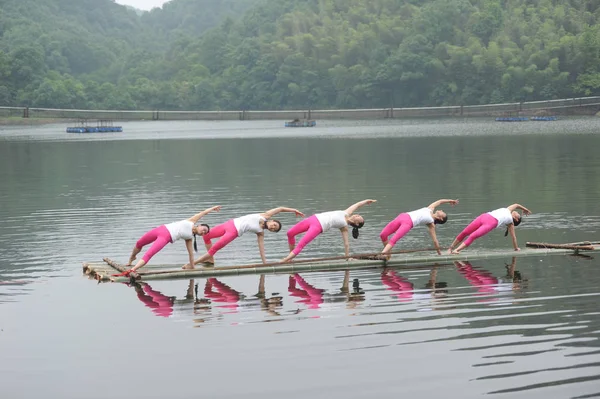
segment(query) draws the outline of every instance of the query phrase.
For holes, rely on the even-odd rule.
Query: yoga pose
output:
[[[513,246],[515,251],[519,251],[519,249],[515,232],[515,227],[521,223],[522,217],[515,209],[521,209],[523,214],[527,215],[531,214],[530,210],[519,204],[513,204],[506,208],[500,208],[490,212],[482,214],[469,224],[455,239],[449,249],[449,254],[457,254],[466,247],[470,246],[473,241],[483,236],[496,228],[506,228],[505,236],[511,234]],[[467,235],[468,237],[462,244],[461,242]],[[458,247],[454,249],[459,243],[461,243]]]
[[[444,224],[447,220],[447,216],[445,212],[440,210],[434,210],[441,205],[448,203],[454,206],[459,202],[458,200],[444,199],[440,199],[427,207],[407,213],[401,213],[384,228],[380,234],[380,238],[384,246],[382,253],[390,257],[389,253],[395,244],[414,227],[421,225],[426,225],[428,229],[438,254],[441,255],[441,250],[436,235],[435,224]],[[389,241],[388,238],[391,234],[394,234]]]
[[[297,256],[307,244],[313,240],[320,234],[327,231],[332,228],[338,228],[342,233],[345,251],[345,256],[349,258],[348,225],[353,226],[352,235],[354,239],[358,238],[359,234],[358,230],[364,225],[364,221],[363,217],[357,214],[353,215],[356,210],[364,205],[376,202],[376,200],[368,199],[359,202],[351,206],[344,211],[341,210],[321,213],[316,214],[298,223],[288,230],[287,234],[289,247],[291,252],[281,261],[286,263]],[[305,234],[296,247],[295,236],[305,232]]]
[[[192,239],[193,241],[193,249],[197,251],[196,236],[202,236],[208,233],[210,229],[207,224],[194,225],[207,214],[213,211],[219,211],[222,206],[214,206],[203,211],[187,219],[160,226],[153,229],[144,234],[136,243],[126,266],[130,266],[136,258],[137,254],[141,251],[144,246],[153,243],[151,247],[146,252],[141,260],[139,260],[135,266],[120,275],[127,276],[134,272],[148,263],[153,256],[165,247],[168,243],[172,243],[180,239],[184,239],[188,253],[190,261],[193,261]]]
[[[296,209],[284,207],[278,207],[265,212],[246,215],[238,218],[232,219],[220,225],[213,227],[209,233],[203,236],[204,241],[208,252],[196,260],[183,266],[183,269],[193,269],[195,264],[207,262],[214,264],[213,257],[215,253],[238,237],[242,236],[246,232],[254,232],[257,236],[260,255],[263,263],[267,263],[264,248],[264,230],[266,229],[272,232],[279,232],[281,228],[281,223],[277,220],[270,218],[281,212],[292,212],[299,216],[304,217],[303,213]],[[213,246],[211,239],[221,237]]]

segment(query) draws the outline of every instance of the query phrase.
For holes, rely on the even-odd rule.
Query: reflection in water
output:
[[[202,291],[203,296],[199,295],[199,286],[194,279],[189,280],[183,298],[179,299],[174,296],[168,296],[153,288],[147,282],[136,282],[132,284],[136,292],[138,299],[156,315],[162,317],[171,317],[177,313],[180,318],[191,314],[195,323],[205,323],[212,320],[223,320],[225,315],[237,313],[241,311],[250,311],[259,308],[271,316],[280,316],[279,310],[282,306],[282,297],[275,293],[269,297],[265,294],[265,276],[259,276],[258,292],[253,296],[248,297],[217,278],[207,278]]]
[[[268,315],[275,316],[280,316],[279,310],[283,305],[282,299],[284,298],[277,293],[273,293],[271,297],[266,297],[265,284],[265,275],[260,275],[258,288],[258,292],[255,296],[259,301],[261,310],[265,311]],[[265,321],[272,321],[275,319],[268,319]]]
[[[164,295],[160,292],[152,289],[149,284],[141,282],[143,283],[133,283],[133,286],[137,294],[138,299],[144,303],[148,307],[158,316],[165,317],[170,317],[173,313],[173,305],[175,301],[175,298]]]
[[[323,302],[323,294],[324,290],[313,287],[313,286],[305,281],[298,273],[290,275],[289,280],[288,291],[292,297],[301,298],[296,302],[305,304],[310,309],[317,309]]]
[[[599,260],[554,257],[519,259],[518,269],[492,261],[424,269],[366,270],[325,273],[301,273],[290,282],[289,275],[248,276],[141,284],[130,291],[115,285],[96,285],[81,277],[81,262],[109,257],[127,259],[130,242],[159,220],[174,220],[192,207],[217,203],[224,205],[220,218],[226,219],[282,202],[314,214],[371,196],[379,200],[376,207],[366,209],[368,221],[351,251],[364,254],[380,246],[377,234],[399,207],[415,208],[425,198],[451,192],[466,203],[440,230],[440,242],[444,245],[473,217],[518,192],[520,200],[540,212],[520,230],[519,241],[571,242],[595,239],[600,229],[600,185],[595,184],[600,169],[598,119],[589,122],[565,121],[550,125],[525,124],[508,127],[490,122],[401,121],[361,122],[331,121],[317,130],[290,132],[271,120],[258,123],[266,129],[246,129],[255,122],[131,124],[124,136],[67,136],[61,126],[36,128],[15,133],[0,133],[0,347],[0,385],[5,397],[56,397],[53,387],[82,390],[62,397],[93,397],[86,382],[98,375],[110,375],[116,356],[131,357],[131,378],[147,377],[146,383],[135,385],[139,396],[157,396],[153,382],[178,381],[165,387],[172,397],[187,397],[198,384],[185,367],[162,368],[157,379],[154,359],[164,355],[165,333],[183,329],[169,344],[167,362],[185,365],[200,336],[212,340],[202,348],[203,359],[220,359],[201,371],[208,381],[202,386],[208,397],[317,397],[337,392],[341,396],[358,396],[365,392],[378,397],[391,397],[399,391],[418,398],[439,396],[439,385],[418,383],[431,379],[470,398],[503,391],[502,397],[598,397],[600,342],[600,285]],[[123,329],[144,331],[148,345],[130,345],[126,351],[104,351],[89,357],[80,350],[84,342],[113,343],[105,327],[117,318]],[[251,263],[257,256],[255,239],[241,237],[237,246],[221,251],[224,264]],[[339,237],[322,235],[312,244],[314,256],[335,256]],[[278,259],[288,253],[287,243],[276,235],[266,235],[270,258]],[[157,254],[157,264],[179,264],[182,248],[169,247]],[[144,316],[133,323],[118,305],[128,297]],[[405,236],[407,248],[422,248],[426,235]],[[507,247],[505,238],[491,236],[485,248]],[[271,368],[248,367],[248,358],[266,359]],[[221,375],[235,375],[239,384],[222,385]],[[202,140],[198,137],[221,137],[224,130],[236,140]],[[44,326],[44,334],[32,334],[31,322]],[[66,378],[82,369],[90,370],[76,380]],[[390,358],[407,365],[400,374]],[[298,374],[310,384],[295,385]]]
[[[123,285],[133,285],[139,300],[157,316],[166,318],[174,316],[181,318],[191,317],[195,323],[206,323],[212,321],[222,321],[226,317],[235,317],[236,314],[240,314],[232,324],[240,324],[256,318],[256,311],[261,310],[267,318],[258,321],[281,321],[284,307],[284,297],[277,292],[267,295],[265,287],[266,275],[259,275],[256,295],[247,295],[235,289],[228,283],[216,278],[209,278],[203,283],[197,283],[192,279],[187,284],[183,298],[166,295],[145,282],[127,283]],[[365,301],[365,292],[362,288],[358,278],[353,279],[351,288],[350,272],[345,270],[340,290],[328,290],[315,287],[298,274],[289,275],[288,282],[289,305],[285,315],[295,315],[304,310],[297,307],[291,307],[292,303],[305,305],[306,309],[319,310],[323,304],[331,304],[335,307],[339,304],[348,309],[356,309],[358,304]]]
[[[520,290],[527,281],[523,279],[520,272],[516,269],[517,258],[513,257],[510,265],[506,265],[507,274],[503,279],[495,277],[492,273],[483,269],[474,267],[467,261],[455,261],[454,263],[459,273],[465,277],[477,290],[479,295],[490,295],[506,292],[511,292]],[[488,300],[493,300],[493,298],[489,298]]]
[[[205,297],[215,302],[219,303],[219,307],[227,309],[233,312],[237,312],[239,305],[239,301],[245,297],[239,292],[215,278],[208,278],[205,285],[204,292]]]
[[[346,303],[345,307],[349,309],[354,309],[361,302],[365,300],[364,292],[361,287],[359,279],[355,278],[352,283],[352,291],[349,287],[350,277],[350,270],[345,270],[342,284],[338,291],[333,291],[329,292],[324,289],[320,289],[315,287],[309,283],[301,276],[297,273],[290,275],[288,281],[288,291],[291,297],[300,298],[296,303],[301,303],[306,305],[308,309],[319,309],[323,303],[333,304],[340,303]],[[296,314],[302,310],[297,309]]]
[[[402,302],[408,302],[414,300],[428,300],[441,298],[446,296],[447,292],[447,282],[437,282],[437,268],[435,267],[430,271],[429,279],[422,289],[415,289],[414,284],[404,277],[399,275],[396,270],[385,267],[381,274],[381,281],[389,290],[393,291],[398,299]]]

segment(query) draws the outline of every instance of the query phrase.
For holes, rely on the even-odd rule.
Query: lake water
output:
[[[64,125],[0,128],[0,390],[2,398],[383,398],[412,397],[587,398],[600,396],[600,260],[566,256],[513,259],[385,270],[380,269],[154,282],[136,288],[123,284],[99,284],[82,276],[81,263],[109,257],[125,262],[136,240],[151,227],[188,217],[215,204],[224,209],[203,219],[213,225],[241,215],[283,206],[296,207],[307,214],[344,208],[367,197],[379,201],[360,210],[367,221],[358,240],[351,240],[351,252],[372,252],[381,249],[377,234],[396,214],[425,206],[439,198],[460,198],[458,207],[445,207],[450,221],[437,229],[441,245],[448,246],[457,233],[478,214],[518,202],[534,211],[516,231],[522,248],[526,241],[569,242],[600,239],[600,118],[575,118],[549,122],[501,123],[480,119],[421,121],[320,121],[317,128],[285,129],[282,121],[218,122],[123,122],[124,133],[66,134]],[[247,233],[216,255],[218,265],[252,263],[260,260],[255,238]],[[298,259],[343,254],[341,235],[330,230],[308,245]],[[265,235],[267,260],[276,262],[288,253],[284,232]],[[175,242],[153,258],[152,263],[183,264],[187,259],[183,242]],[[425,228],[416,228],[397,244],[397,250],[432,246]],[[510,240],[498,230],[475,242],[472,249],[511,248]],[[284,231],[298,220],[291,214],[280,214]]]

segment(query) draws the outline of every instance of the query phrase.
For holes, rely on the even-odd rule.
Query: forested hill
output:
[[[591,0],[172,0],[163,8],[139,14],[110,0],[0,0],[0,105],[78,108],[141,109],[269,109],[387,107],[474,104],[551,99],[585,95],[600,95],[600,2]]]

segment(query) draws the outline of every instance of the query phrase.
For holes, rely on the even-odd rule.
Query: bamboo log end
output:
[[[532,248],[555,249],[560,249],[583,250],[589,250],[593,251],[596,248],[592,245],[587,245],[583,243],[569,244],[558,244],[546,243],[530,242],[526,242],[526,247]]]

